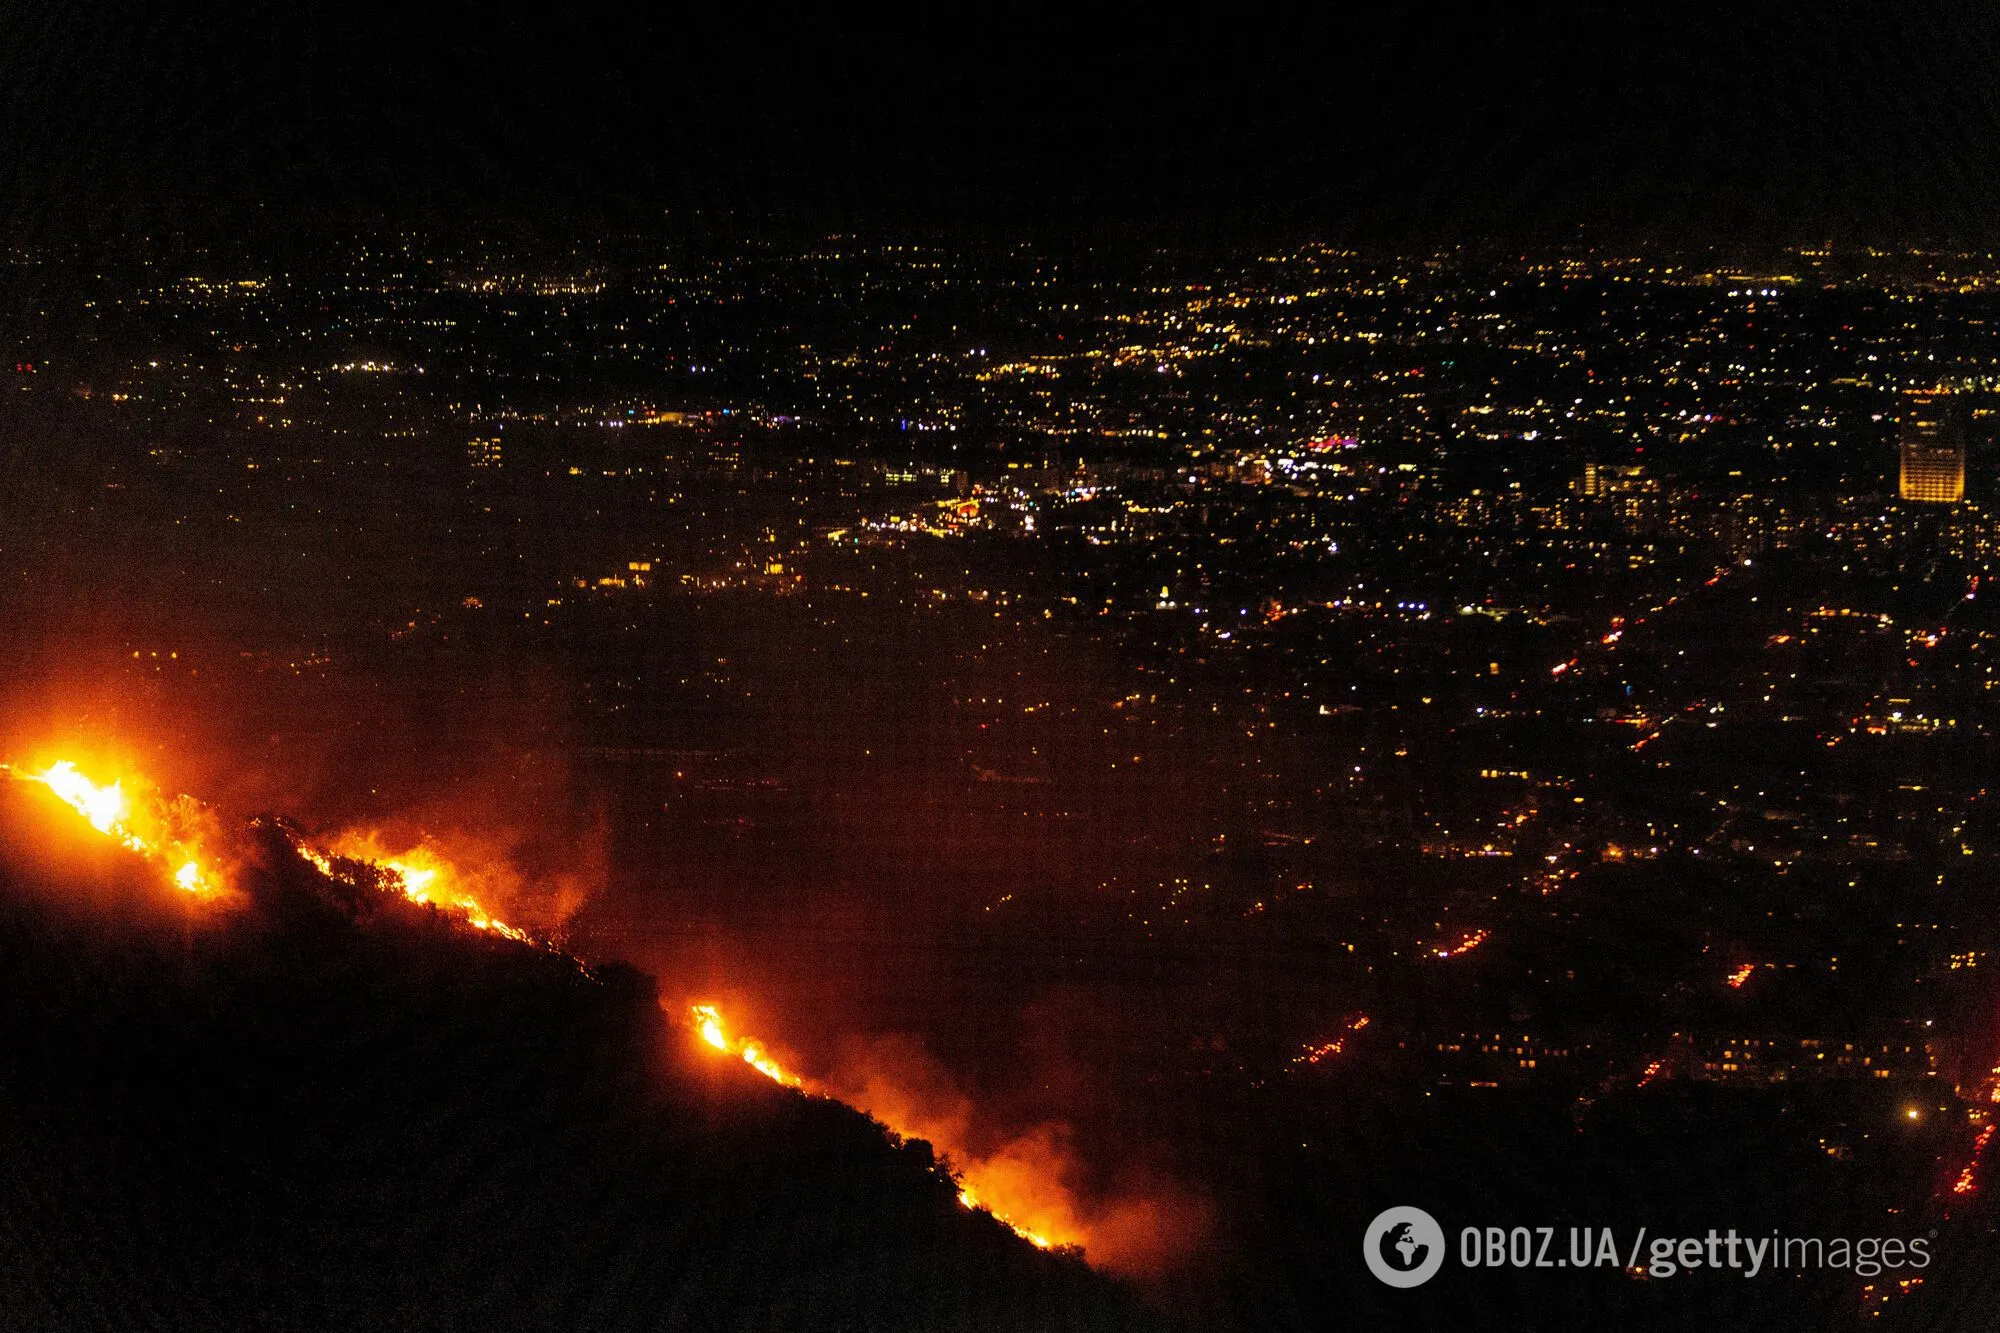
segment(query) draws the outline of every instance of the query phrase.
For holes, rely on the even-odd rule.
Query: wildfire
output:
[[[175,885],[190,894],[205,895],[221,888],[220,878],[202,859],[196,827],[200,817],[199,808],[186,797],[169,800],[150,790],[139,800],[128,794],[122,781],[99,783],[86,776],[72,760],[60,760],[36,772],[0,764],[0,771],[15,779],[42,785],[77,812],[93,829],[165,870]]]
[[[784,1086],[800,1089],[806,1087],[803,1080],[787,1071],[772,1058],[764,1046],[755,1040],[743,1039],[732,1042],[727,1036],[720,1013],[715,1005],[695,1005],[692,1011],[698,1032],[706,1043],[722,1052],[736,1056],[768,1078]]]
[[[959,1204],[969,1210],[985,1211],[1000,1221],[1021,1238],[1042,1249],[1054,1248],[1054,1242],[1033,1230],[1010,1221],[982,1202],[975,1192],[961,1182],[957,1197]]]
[[[833,1095],[782,1067],[761,1043],[750,1039],[731,1039],[718,1006],[706,1003],[691,1006],[690,1012],[696,1032],[704,1043],[721,1053],[734,1056],[776,1083],[816,1096],[829,1097]],[[1047,1233],[1014,1220],[979,1193],[978,1182],[959,1175],[955,1177],[958,1202],[967,1209],[986,1212],[1023,1239],[1040,1248],[1050,1249],[1079,1242],[1054,1239]],[[864,1107],[898,1139],[923,1137],[885,1119],[879,1107]]]
[[[348,833],[336,838],[328,850],[301,843],[295,844],[300,856],[328,877],[353,883],[352,865],[372,867],[392,889],[414,903],[436,907],[457,917],[473,928],[525,943],[535,942],[528,932],[497,919],[466,884],[473,878],[429,845],[422,844],[402,853],[388,854],[374,834]]]
[[[32,781],[40,782],[84,816],[98,832],[114,835],[135,850],[143,850],[143,844],[124,827],[130,807],[118,782],[102,785],[94,783],[79,772],[72,761],[63,760],[38,773],[21,775]]]
[[[121,779],[102,784],[85,775],[74,762],[65,758],[35,772],[0,764],[0,774],[44,786],[83,817],[93,829],[162,868],[177,888],[203,896],[221,889],[222,880],[202,854],[197,828],[203,814],[190,798],[165,799],[142,782],[133,783],[146,793],[136,797]],[[464,884],[470,878],[427,845],[394,855],[386,854],[372,835],[346,834],[325,849],[294,840],[299,855],[324,875],[353,884],[355,864],[372,866],[386,884],[413,902],[440,907],[473,928],[532,944],[529,934],[496,918]]]
[[[0,763],[0,776],[43,786],[77,813],[92,829],[154,865],[178,888],[197,897],[221,892],[225,882],[204,849],[210,816],[189,797],[165,798],[143,781],[129,778],[100,784],[66,758],[34,771]],[[487,877],[464,870],[427,843],[392,853],[375,834],[346,833],[320,845],[288,831],[296,855],[325,876],[349,885],[395,891],[411,902],[435,907],[467,926],[525,943],[536,943],[528,933],[495,917],[481,900],[492,888]],[[1074,1220],[1065,1207],[1048,1208],[1017,1189],[1022,1164],[1001,1154],[953,1176],[960,1205],[988,1213],[1022,1238],[1043,1249],[1076,1246]],[[737,1058],[777,1084],[819,1097],[833,1094],[785,1069],[758,1040],[731,1037],[715,1004],[693,1006],[694,1027],[707,1046]],[[928,1137],[891,1121],[886,1107],[862,1106],[898,1138]],[[1033,1227],[1014,1220],[991,1200],[999,1196],[1037,1219]]]
[[[1754,973],[1755,964],[1747,963],[1738,967],[1725,978],[1726,984],[1733,989],[1741,989]]]

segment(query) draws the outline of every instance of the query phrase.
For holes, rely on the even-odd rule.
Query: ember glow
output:
[[[1725,979],[1727,985],[1733,989],[1741,989],[1754,973],[1755,964],[1746,963],[1733,970]]]
[[[782,1068],[759,1041],[731,1037],[717,1005],[705,1003],[691,1006],[690,1014],[696,1031],[704,1043],[723,1054],[735,1056],[774,1082],[816,1096],[833,1097],[832,1093]],[[954,1171],[958,1202],[965,1208],[988,1213],[1023,1239],[1040,1248],[1081,1247],[1082,1239],[1068,1235],[1069,1228],[1060,1228],[1038,1221],[1033,1227],[1015,1219],[980,1191],[997,1191],[997,1185],[984,1179],[984,1173],[976,1167]],[[899,1140],[926,1137],[878,1104],[861,1106]]]
[[[82,775],[71,761],[64,760],[39,773],[26,775],[31,780],[42,783],[81,814],[100,832],[117,836],[136,850],[142,849],[135,836],[124,830],[124,823],[130,810],[119,783],[97,784]]]
[[[481,899],[477,875],[461,867],[426,842],[400,852],[389,852],[376,834],[351,832],[340,835],[324,848],[298,844],[299,854],[324,874],[351,883],[353,873],[342,869],[342,863],[372,867],[390,887],[412,902],[438,908],[475,929],[500,935],[527,944],[535,941],[526,931],[496,918]]]
[[[167,799],[142,781],[133,783],[145,793],[137,797],[127,791],[125,779],[102,784],[85,775],[72,760],[64,759],[35,771],[0,764],[0,771],[15,779],[44,786],[81,816],[93,829],[163,869],[179,889],[201,896],[221,889],[221,878],[202,856],[199,833],[202,814],[199,806],[187,797]]]
[[[719,1051],[736,1056],[768,1078],[784,1086],[801,1089],[805,1087],[803,1080],[787,1071],[772,1058],[761,1043],[748,1039],[730,1040],[717,1007],[711,1004],[694,1005],[692,1011],[697,1030],[706,1043]]]
[[[983,1202],[972,1188],[961,1183],[957,1197],[960,1205],[970,1210],[986,1211],[1007,1226],[1023,1239],[1040,1248],[1051,1249],[1056,1243],[1035,1231],[1007,1220]]]
[[[59,760],[35,771],[0,764],[0,774],[45,787],[102,835],[157,866],[172,883],[189,894],[204,895],[221,890],[222,879],[204,855],[199,830],[209,816],[191,798],[163,798],[141,780],[127,778],[104,783],[91,779],[71,760]],[[414,903],[434,908],[466,926],[528,944],[537,942],[527,931],[498,919],[489,908],[488,877],[459,865],[426,841],[395,851],[376,833],[346,832],[322,843],[287,832],[297,855],[321,874],[342,883],[397,893]],[[1003,1155],[953,1174],[961,1206],[986,1212],[1033,1245],[1046,1249],[1081,1245],[1066,1205],[1051,1222],[1038,1207],[1033,1226],[1016,1220],[989,1199],[1020,1194],[1021,1163]],[[774,1082],[818,1097],[834,1094],[785,1069],[759,1040],[731,1036],[717,1005],[701,1004],[691,1009],[696,1030],[706,1045],[740,1060]],[[925,1136],[911,1128],[910,1117],[888,1118],[881,1106],[862,1106],[899,1139]],[[1060,1194],[1060,1185],[1045,1180],[1042,1185]]]

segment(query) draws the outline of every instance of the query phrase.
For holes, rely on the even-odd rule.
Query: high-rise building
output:
[[[1592,498],[1653,491],[1658,489],[1657,482],[1647,478],[1641,466],[1614,466],[1591,462],[1585,464],[1581,477],[1572,481],[1571,488],[1575,493]]]
[[[1963,436],[1951,414],[1948,396],[1940,393],[1916,393],[1907,397],[1899,428],[1900,449],[1899,494],[1903,501],[1919,503],[1957,503],[1965,497],[1966,450]]]
[[[468,442],[467,448],[469,465],[474,468],[499,468],[503,461],[503,443],[501,437],[497,436],[474,439]]]

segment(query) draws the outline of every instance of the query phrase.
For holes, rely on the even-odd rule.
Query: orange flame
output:
[[[44,786],[100,833],[159,867],[176,886],[193,895],[207,895],[223,888],[223,880],[203,854],[199,829],[203,811],[188,798],[163,799],[147,783],[132,782],[146,793],[136,800],[124,781],[95,782],[69,760],[61,760],[35,772],[0,763],[0,775]],[[472,890],[481,883],[426,843],[391,854],[373,834],[347,833],[322,848],[294,838],[296,854],[322,874],[353,885],[362,879],[355,867],[371,866],[388,886],[412,902],[437,907],[471,927],[532,945],[530,934],[495,917]],[[1057,1217],[1030,1227],[1012,1219],[989,1199],[1020,1192],[1008,1187],[1023,1170],[1036,1175],[1032,1161],[1003,1153],[954,1179],[961,1206],[986,1212],[1025,1240],[1043,1249],[1081,1245],[1067,1237],[1077,1231],[1065,1210]],[[741,1060],[775,1083],[816,1096],[832,1095],[783,1067],[758,1040],[729,1037],[718,1007],[706,1004],[693,1007],[696,1030],[707,1045]],[[923,1137],[885,1119],[881,1107],[865,1107],[897,1138]]]
[[[300,843],[297,852],[324,875],[351,883],[351,878],[341,870],[340,861],[357,862],[381,871],[389,886],[413,903],[437,907],[472,927],[524,943],[534,943],[528,932],[499,920],[484,906],[468,884],[477,878],[459,867],[430,845],[421,843],[402,853],[388,853],[374,834],[348,832],[337,837],[327,850]]]
[[[1755,964],[1746,963],[1733,970],[1725,979],[1727,985],[1733,989],[1741,989],[1751,977],[1755,970]]]
[[[736,1056],[768,1078],[782,1085],[803,1090],[805,1081],[787,1071],[770,1056],[766,1048],[756,1040],[740,1039],[732,1042],[727,1035],[718,1008],[712,1004],[694,1005],[692,1011],[698,1032],[706,1043],[718,1050]]]
[[[957,1197],[959,1203],[968,1210],[985,1211],[1007,1226],[1019,1236],[1039,1248],[1046,1249],[1054,1248],[1055,1243],[1040,1233],[1010,1221],[982,1201],[972,1188],[961,1182]]]
[[[192,894],[203,895],[221,888],[220,877],[202,861],[196,829],[197,810],[187,798],[170,801],[147,788],[149,794],[139,803],[127,794],[123,782],[98,783],[81,772],[73,761],[64,759],[32,772],[1,764],[0,770],[17,780],[40,784],[81,815],[92,828],[147,860],[167,869],[173,884]]]
[[[722,1053],[735,1056],[774,1082],[817,1096],[832,1096],[776,1063],[762,1044],[750,1039],[730,1039],[718,1007],[713,1004],[695,1004],[690,1009],[697,1035],[709,1046]],[[1060,1245],[1079,1245],[1076,1241],[1052,1239],[1045,1228],[1036,1230],[1012,1219],[980,1194],[981,1181],[968,1178],[970,1173],[955,1175],[958,1202],[967,1209],[986,1212],[1023,1239],[1040,1248],[1052,1249]],[[880,1108],[867,1108],[898,1140],[922,1136],[884,1119]]]
[[[130,846],[138,841],[123,828],[130,809],[120,783],[96,784],[80,773],[72,761],[62,760],[39,773],[22,775],[29,780],[40,782],[73,807],[99,832],[119,837]]]

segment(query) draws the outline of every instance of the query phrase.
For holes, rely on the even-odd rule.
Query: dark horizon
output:
[[[1151,227],[1195,236],[1302,232],[1407,245],[1485,236],[1544,241],[1584,235],[1669,242],[1991,240],[2000,210],[2000,99],[1987,76],[2000,52],[2000,15],[1953,3],[1881,13],[1856,5],[1780,21],[1742,19],[1714,7],[1550,8],[1469,17],[1359,9],[1302,19],[1247,16],[1149,24],[1137,12],[924,24],[741,9],[725,14],[639,16],[602,3],[509,20],[464,5],[271,7],[241,3],[193,14],[137,2],[0,18],[0,170],[17,232],[213,226],[244,215],[434,218],[714,218],[807,231],[856,227],[1041,228]]]

